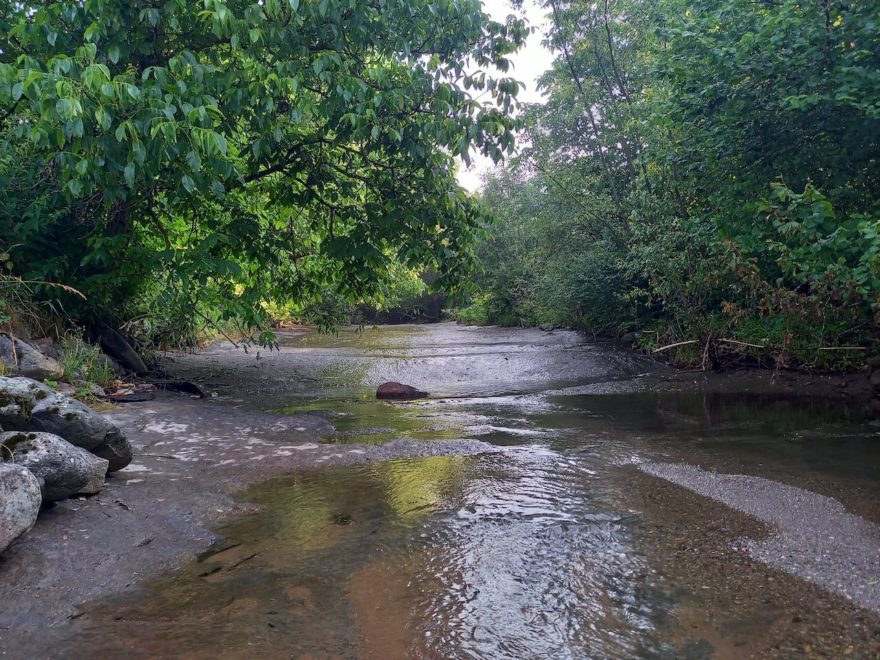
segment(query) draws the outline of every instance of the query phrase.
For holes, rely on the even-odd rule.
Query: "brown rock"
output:
[[[380,385],[377,390],[376,397],[379,399],[414,399],[427,397],[428,393],[417,389],[411,386],[395,382],[387,382]]]

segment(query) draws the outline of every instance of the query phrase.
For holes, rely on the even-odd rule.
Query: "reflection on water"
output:
[[[274,480],[247,491],[246,499],[262,507],[260,511],[221,530],[225,539],[177,575],[149,586],[144,594],[91,608],[78,643],[108,654],[130,649],[159,653],[172,647],[183,654],[248,648],[256,652],[284,642],[301,654],[350,656],[360,650],[387,648],[388,638],[409,655],[424,657],[582,657],[590,649],[621,653],[635,649],[640,631],[650,629],[650,607],[638,594],[645,565],[630,549],[632,517],[623,519],[601,507],[602,490],[595,474],[575,461],[546,450],[526,449],[477,457],[434,457],[393,461],[372,466],[311,470],[295,477]]]
[[[311,469],[253,487],[240,496],[261,509],[221,529],[222,541],[173,576],[148,584],[135,594],[88,606],[65,657],[92,657],[96,654],[193,657],[550,658],[617,657],[714,657],[731,638],[766,636],[780,626],[777,610],[757,609],[746,615],[733,585],[721,584],[721,603],[709,616],[689,596],[710,580],[690,566],[656,561],[662,542],[674,550],[686,542],[634,507],[635,475],[621,466],[634,458],[694,462],[802,483],[812,479],[817,491],[842,479],[863,498],[845,504],[876,501],[880,468],[877,433],[862,410],[824,403],[760,396],[648,393],[600,396],[544,394],[533,382],[528,388],[499,386],[488,367],[528,353],[531,360],[549,350],[561,361],[565,349],[579,348],[569,332],[548,349],[549,339],[489,342],[490,332],[468,337],[470,353],[459,342],[443,343],[447,328],[434,333],[410,330],[376,335],[346,333],[338,338],[297,335],[285,341],[290,350],[355,352],[376,357],[373,363],[327,373],[343,381],[411,369],[405,381],[418,385],[431,354],[441,355],[452,372],[437,387],[454,393],[457,382],[465,383],[457,395],[407,403],[378,402],[365,390],[337,389],[316,398],[295,394],[271,400],[273,409],[334,412],[335,442],[383,442],[390,439],[476,438],[497,445],[500,451],[472,457],[439,456],[352,467]],[[591,371],[543,365],[544,371],[515,367],[534,377],[548,370],[589,381]],[[407,361],[391,353],[394,338],[406,337]],[[478,397],[470,395],[476,382],[489,383]],[[559,379],[546,379],[547,392],[558,391]],[[584,347],[575,355],[581,360],[594,349]]]

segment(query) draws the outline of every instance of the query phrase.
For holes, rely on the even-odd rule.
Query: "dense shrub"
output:
[[[528,146],[515,164],[515,172],[496,172],[483,193],[498,219],[478,249],[486,269],[476,288],[490,319],[513,315],[534,323],[547,320],[610,335],[636,329],[646,348],[694,340],[678,351],[683,360],[737,359],[824,368],[853,366],[876,350],[880,318],[880,5],[873,2],[662,0],[658,2],[555,0],[545,3],[551,23],[548,42],[559,57],[542,81],[549,100],[525,113]]]

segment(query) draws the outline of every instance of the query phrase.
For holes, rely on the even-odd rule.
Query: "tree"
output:
[[[525,259],[541,265],[513,278],[483,281],[483,296],[512,308],[540,310],[529,320],[562,319],[595,331],[642,329],[643,344],[656,346],[688,339],[700,347],[691,357],[705,362],[709,347],[720,337],[770,347],[780,363],[790,359],[812,366],[844,365],[872,350],[880,329],[880,6],[875,2],[712,0],[599,0],[543,0],[550,26],[547,42],[558,57],[541,80],[549,99],[525,112],[526,146],[517,162],[520,183],[511,188],[508,174],[499,174],[485,190],[502,223],[480,250],[492,253],[492,240],[502,239],[508,252],[525,251]],[[524,209],[540,205],[528,240],[515,244]],[[543,199],[523,193],[524,187],[547,191]],[[820,351],[832,345],[855,350]]]
[[[526,27],[512,17],[504,24],[489,20],[477,0],[204,0],[198,3],[181,0],[85,0],[81,1],[5,3],[0,12],[0,186],[0,232],[20,276],[69,283],[89,295],[86,307],[68,299],[69,309],[86,320],[112,316],[146,300],[174,308],[184,317],[196,311],[258,323],[264,300],[307,301],[329,284],[355,297],[370,294],[391,262],[435,266],[449,283],[469,261],[468,238],[480,219],[480,208],[454,183],[453,159],[475,149],[496,159],[512,148],[516,81],[485,72],[508,69],[507,56],[522,43]]]

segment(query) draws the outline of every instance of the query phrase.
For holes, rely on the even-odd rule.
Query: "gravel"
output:
[[[880,526],[847,512],[837,500],[802,489],[759,477],[708,472],[692,465],[663,463],[642,463],[637,466],[646,473],[665,479],[701,495],[711,498],[772,526],[775,532],[763,540],[741,539],[735,545],[757,560],[771,565],[849,599],[861,607],[880,613]]]

